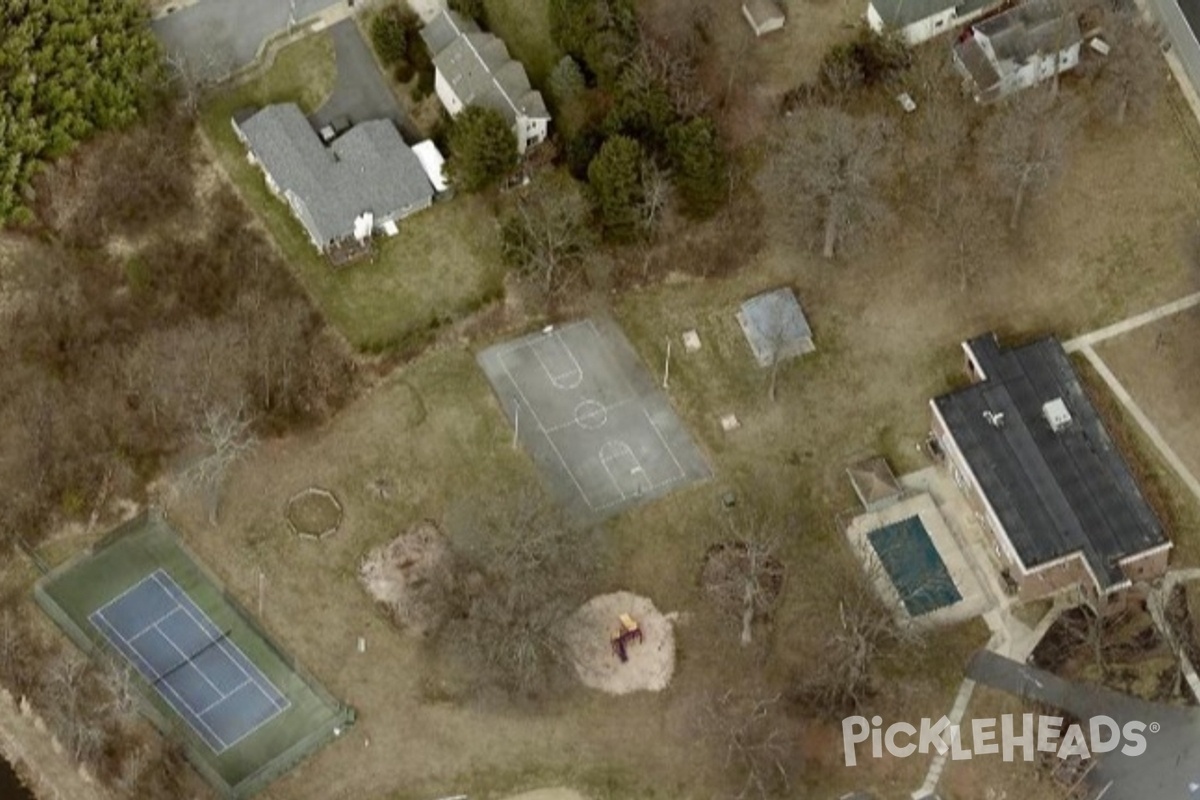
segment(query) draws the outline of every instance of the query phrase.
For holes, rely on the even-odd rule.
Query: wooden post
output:
[[[670,338],[668,335],[667,340],[666,358],[664,367],[663,388],[664,390],[668,388],[669,380],[669,372],[671,353],[671,349],[672,343]]]
[[[514,433],[512,443],[512,448],[516,449],[518,445],[519,429],[519,415],[520,405],[519,401],[514,398]]]
[[[263,614],[265,587],[265,573],[259,568],[258,575],[258,617],[262,618]]]

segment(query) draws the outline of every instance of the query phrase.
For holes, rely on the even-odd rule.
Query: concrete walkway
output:
[[[1199,503],[1200,501],[1200,483],[1171,447],[1153,423],[1136,403],[1126,389],[1090,346],[1084,346],[1081,351],[1084,356],[1097,371],[1121,403],[1131,415],[1170,466],[1175,471]]]
[[[1103,341],[1129,332],[1138,328],[1191,308],[1200,305],[1200,291],[1142,313],[1132,316],[1113,324],[1082,335],[1064,343],[1064,348],[1069,354],[1095,345]]]

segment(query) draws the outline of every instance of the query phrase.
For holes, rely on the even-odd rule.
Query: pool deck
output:
[[[961,495],[950,481],[934,467],[900,478],[907,495],[888,507],[856,516],[847,527],[846,535],[854,551],[858,553],[882,597],[897,612],[898,619],[932,627],[951,624],[983,615],[997,604],[999,594],[987,575],[991,570],[979,567],[977,543],[981,532],[968,530],[978,525]],[[897,591],[868,539],[871,532],[915,516],[919,517],[962,598],[957,602],[914,618],[907,613]]]

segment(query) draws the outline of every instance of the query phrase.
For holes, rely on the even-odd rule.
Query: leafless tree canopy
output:
[[[1111,48],[1107,56],[1087,58],[1084,63],[1094,80],[1092,101],[1097,111],[1118,125],[1122,125],[1130,115],[1143,115],[1151,109],[1161,96],[1167,77],[1161,52],[1157,42],[1158,35],[1135,10],[1110,10],[1104,17],[1102,35]]]
[[[581,277],[579,273],[594,242],[587,203],[575,188],[536,187],[534,191],[520,199],[503,227],[502,244],[506,261],[533,280],[547,297],[556,294]]]
[[[703,588],[713,603],[721,610],[739,622],[741,645],[746,646],[752,642],[753,623],[770,615],[780,597],[784,575],[784,568],[777,555],[781,539],[795,532],[795,521],[780,521],[754,511],[732,511],[719,523],[726,538],[708,551],[702,576]]]
[[[800,703],[816,714],[833,718],[860,712],[878,689],[878,667],[889,658],[903,658],[924,647],[924,640],[920,632],[910,624],[899,622],[894,611],[883,602],[876,589],[876,582],[887,580],[879,560],[871,556],[868,562],[872,564],[868,572],[857,572],[842,581],[835,576],[827,576],[829,596],[838,598],[836,612],[829,621],[820,647],[821,657],[799,681],[796,696]]]
[[[774,202],[784,206],[795,206],[803,215],[802,223],[819,229],[822,253],[828,259],[846,246],[864,240],[890,217],[891,212],[886,193],[886,184],[892,171],[895,151],[888,145],[894,128],[889,121],[879,116],[854,116],[837,108],[817,107],[795,117],[788,124],[777,170],[778,180],[772,182]]]
[[[790,768],[797,756],[797,744],[789,734],[781,707],[782,694],[754,687],[709,693],[701,703],[699,723],[701,733],[723,758],[725,768],[736,782],[736,799],[786,797],[790,786]]]
[[[1076,132],[1079,120],[1079,109],[1073,98],[1057,97],[1052,92],[1035,87],[1017,94],[1000,105],[984,124],[981,133],[980,156],[985,175],[993,181],[1003,197],[1011,203],[1009,228],[1016,229],[1027,198],[1047,188],[1062,171],[1069,149],[1072,135]]]
[[[481,689],[499,689],[514,698],[536,698],[560,689],[565,675],[561,637],[563,623],[596,588],[594,584],[602,560],[601,531],[572,528],[539,491],[523,490],[490,502],[466,502],[449,512],[446,524],[456,564],[457,612],[439,633],[439,643],[478,677]]]

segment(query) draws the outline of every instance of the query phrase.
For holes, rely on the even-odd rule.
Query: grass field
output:
[[[97,550],[56,570],[40,584],[36,597],[44,609],[86,651],[96,646],[108,653],[111,648],[88,619],[91,614],[156,570],[163,569],[228,637],[290,702],[287,710],[225,751],[216,754],[152,687],[135,677],[155,724],[181,738],[195,767],[226,797],[245,797],[263,788],[296,761],[333,738],[335,728],[347,722],[344,710],[330,697],[299,674],[286,657],[255,629],[254,624],[226,599],[221,590],[184,551],[165,522],[141,516],[119,530]]]
[[[550,30],[549,3],[526,0],[484,0],[487,21],[492,31],[504,41],[513,57],[523,64],[534,87],[545,90],[545,84],[553,68],[562,55],[553,41]]]
[[[494,215],[487,200],[474,196],[461,196],[402,221],[398,236],[379,239],[372,258],[335,271],[316,251],[284,202],[270,193],[260,170],[247,162],[244,149],[229,123],[236,110],[295,100],[307,113],[320,105],[332,86],[333,56],[328,34],[318,33],[282,49],[271,68],[256,79],[215,97],[202,109],[202,128],[216,149],[219,162],[251,208],[257,213],[303,286],[326,317],[357,349],[385,350],[427,340],[437,326],[467,314],[502,295],[503,270],[499,262]]]

